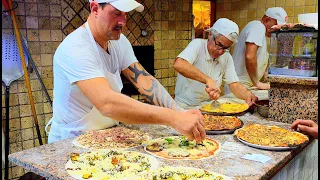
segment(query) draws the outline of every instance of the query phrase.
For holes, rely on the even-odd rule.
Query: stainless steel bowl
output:
[[[257,100],[259,101],[255,102],[255,106],[257,107],[257,110],[260,115],[265,118],[268,118],[269,108],[269,100]]]

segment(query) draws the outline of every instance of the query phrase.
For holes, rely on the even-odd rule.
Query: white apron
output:
[[[56,122],[53,118],[49,121],[45,128],[46,132],[50,134],[49,135],[48,143],[53,143],[53,142],[73,137],[77,136],[89,130],[96,130],[108,128],[118,124],[119,122],[112,119],[108,117],[103,116],[94,105],[90,112],[81,119],[67,124],[60,124]],[[115,74],[113,74],[107,71],[104,72],[105,77],[108,81],[113,91],[120,93],[123,86],[119,70],[117,70]],[[89,33],[91,41],[94,45],[99,55],[98,47],[94,39],[89,26],[88,21],[85,24],[86,29]],[[50,133],[46,130],[51,123]],[[101,59],[101,54],[100,57]]]

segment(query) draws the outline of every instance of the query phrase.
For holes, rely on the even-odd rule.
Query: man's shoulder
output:
[[[58,47],[56,52],[65,51],[72,51],[73,49],[77,49],[82,47],[87,49],[90,48],[91,43],[90,38],[87,32],[83,27],[80,27],[78,28],[65,37],[65,38],[60,44]]]
[[[247,31],[256,31],[265,30],[265,26],[260,22],[262,21],[254,20],[252,21],[250,21],[246,26],[244,29],[247,29]]]

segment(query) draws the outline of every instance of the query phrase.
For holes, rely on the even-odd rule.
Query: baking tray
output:
[[[248,146],[264,150],[277,151],[281,151],[292,150],[297,148],[307,143],[308,143],[309,140],[308,140],[305,142],[301,144],[296,146],[284,147],[276,147],[266,146],[254,144],[248,142],[241,139],[236,136],[237,139],[244,144],[248,145]]]
[[[241,121],[241,125],[238,127],[233,129],[227,130],[206,130],[206,134],[209,135],[214,135],[229,134],[233,134],[235,130],[240,128],[243,127],[244,124],[242,120],[237,117],[235,118],[237,118]]]

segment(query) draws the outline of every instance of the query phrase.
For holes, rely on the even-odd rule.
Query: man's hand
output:
[[[207,81],[205,90],[208,94],[211,100],[217,100],[220,96],[221,91],[220,88],[219,88],[214,80],[211,79]]]
[[[297,129],[301,130],[301,131],[311,135],[312,136],[317,139],[318,139],[318,126],[314,121],[310,120],[304,120],[298,119],[292,123],[291,126],[292,129],[297,130]]]
[[[244,99],[246,103],[250,106],[252,106],[254,102],[255,102],[259,99],[250,91],[249,90],[245,97],[245,99]]]
[[[270,89],[270,84],[266,83],[263,83],[259,82],[254,86],[259,90],[266,90]]]
[[[195,139],[197,143],[200,143],[202,139],[203,140],[204,140],[206,135],[205,131],[204,126],[203,116],[199,110],[189,110],[185,112],[180,112],[178,116],[174,119],[172,121],[169,125],[175,129],[179,132],[183,134],[191,141]]]

